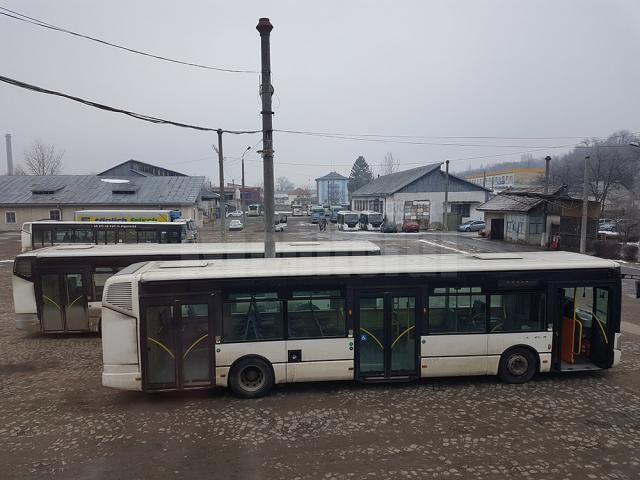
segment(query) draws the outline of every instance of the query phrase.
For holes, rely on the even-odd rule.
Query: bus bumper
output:
[[[612,366],[615,366],[620,363],[621,359],[621,350],[619,349],[614,349],[614,353],[613,362]]]
[[[15,324],[17,329],[25,331],[29,333],[35,333],[40,331],[40,324],[36,313],[30,314],[23,313],[19,313],[15,315]]]
[[[102,381],[102,385],[106,387],[124,390],[142,391],[141,373],[138,368],[138,365],[103,365]]]

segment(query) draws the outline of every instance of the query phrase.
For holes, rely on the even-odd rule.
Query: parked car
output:
[[[239,210],[235,210],[235,211],[228,212],[226,216],[228,217],[226,218],[233,217],[241,217],[243,216],[243,212]]]
[[[244,226],[240,220],[235,219],[230,221],[228,229],[231,231],[232,230],[242,230]]]
[[[470,220],[457,226],[457,231],[464,232],[479,231],[485,228],[485,222],[478,220]]]
[[[397,227],[395,223],[391,222],[386,222],[382,224],[381,228],[381,232],[384,233],[397,233]]]
[[[415,232],[417,232],[416,233],[420,231],[420,225],[417,221],[413,220],[405,219],[403,222],[402,227],[402,231],[406,233]]]

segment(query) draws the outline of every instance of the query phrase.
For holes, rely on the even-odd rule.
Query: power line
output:
[[[525,145],[483,144],[469,143],[435,142],[413,141],[403,140],[394,140],[389,138],[398,138],[394,136],[384,137],[386,136],[379,136],[374,139],[372,135],[364,136],[351,136],[344,134],[328,134],[316,132],[310,132],[274,129],[274,132],[286,133],[309,136],[346,140],[396,144],[422,145],[437,146],[475,147],[511,148],[537,148],[543,146]],[[565,145],[563,146],[554,146],[545,148],[562,148],[572,145]]]
[[[413,135],[371,134],[346,133],[328,132],[302,131],[300,130],[273,130],[278,132],[305,135],[336,137],[361,137],[366,138],[370,137],[375,138],[394,138],[417,139],[475,139],[498,140],[550,140],[573,139],[580,139],[591,138],[591,136],[553,136],[547,137],[525,136],[435,136]]]
[[[0,10],[3,10],[0,15],[37,26],[82,38],[108,46],[155,59],[197,68],[217,71],[231,73],[242,73],[259,74],[259,71],[251,70],[234,69],[217,67],[189,62],[153,54],[110,42],[94,37],[69,30],[43,21],[0,6]]]
[[[62,97],[91,107],[110,112],[123,114],[137,119],[157,124],[164,124],[184,128],[194,129],[200,131],[217,132],[218,129],[173,121],[129,111],[87,100],[63,93],[47,89],[23,82],[8,77],[0,76],[0,81],[5,83],[36,92]],[[237,134],[250,134],[261,133],[261,130],[248,130],[244,131],[232,130],[223,130],[224,133]]]

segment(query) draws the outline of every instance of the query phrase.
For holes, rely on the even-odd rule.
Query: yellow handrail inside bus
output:
[[[46,301],[47,300],[54,305],[55,305],[56,308],[61,311],[61,307],[54,301],[45,295],[43,295],[43,297]]]
[[[203,340],[208,337],[208,334],[205,334],[198,339],[187,349],[183,355],[183,359],[186,358],[186,357],[191,350],[199,343]]]
[[[415,325],[404,330],[392,343],[391,347],[392,349],[395,345],[400,339],[402,337],[416,327],[415,326]]]
[[[149,340],[157,345],[164,350],[175,360],[175,356],[172,351],[168,348],[162,343],[155,339],[151,337],[147,337],[147,340]]]
[[[604,328],[603,323],[596,315],[595,313],[592,313],[592,315],[599,327],[602,333],[606,344],[608,345],[608,337]]]
[[[576,319],[574,319],[574,336],[575,334],[575,326],[577,325],[579,326],[578,347],[577,351],[576,352],[574,348],[574,355],[578,355],[581,353],[582,335],[583,329],[583,325],[581,321]]]
[[[383,351],[384,349],[383,344],[381,343],[375,335],[368,330],[364,328],[361,327],[360,330],[370,335],[379,346]]]

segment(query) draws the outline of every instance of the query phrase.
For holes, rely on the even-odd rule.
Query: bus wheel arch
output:
[[[498,376],[503,382],[516,384],[529,382],[540,369],[540,358],[538,352],[530,346],[521,344],[510,347],[501,354],[498,369]]]
[[[234,361],[229,371],[228,384],[234,394],[239,397],[244,398],[257,398],[267,395],[275,382],[275,375],[273,367],[270,361],[263,357],[258,355],[246,355]]]

